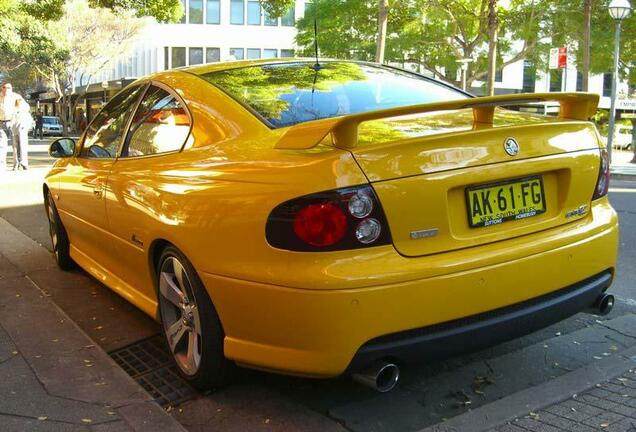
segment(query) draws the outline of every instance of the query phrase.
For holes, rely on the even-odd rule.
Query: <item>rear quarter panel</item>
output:
[[[192,133],[182,152],[148,157],[118,159],[109,178],[107,196],[107,214],[114,242],[119,244],[121,266],[116,273],[151,298],[155,296],[149,259],[157,242],[166,241],[175,245],[190,259],[198,271],[248,280],[258,279],[263,282],[277,282],[281,264],[289,260],[289,252],[270,248],[265,238],[265,225],[270,212],[278,204],[289,199],[314,192],[365,183],[366,179],[350,153],[323,144],[310,151],[274,150],[274,146],[282,131],[269,129],[234,101],[198,77],[183,73],[171,73],[152,78],[167,84],[183,97],[193,117]]]

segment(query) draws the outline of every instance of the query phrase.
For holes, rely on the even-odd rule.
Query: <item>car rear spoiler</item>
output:
[[[574,120],[587,121],[596,111],[599,99],[598,94],[582,93],[527,93],[521,94],[504,95],[457,100],[393,108],[307,122],[290,127],[275,145],[275,149],[310,149],[319,144],[328,134],[332,132],[335,145],[342,148],[351,148],[356,146],[358,127],[360,123],[367,121],[421,113],[473,108],[474,126],[492,126],[495,107],[504,106],[515,106],[534,103],[553,102],[558,102],[560,106],[559,118],[567,120]]]

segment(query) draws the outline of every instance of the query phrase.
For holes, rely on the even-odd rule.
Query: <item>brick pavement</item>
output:
[[[595,431],[618,432],[636,432],[636,369],[632,369],[616,378],[597,385],[591,389],[557,404],[516,419],[489,431],[490,432],[560,432],[564,431],[573,432],[591,432]]]

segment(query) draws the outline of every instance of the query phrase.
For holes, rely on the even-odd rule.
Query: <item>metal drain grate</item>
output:
[[[161,336],[157,335],[140,341],[112,352],[108,353],[115,361],[125,371],[150,394],[157,403],[164,407],[176,405],[192,398],[196,395],[196,391],[185,381],[180,377],[169,353]]]

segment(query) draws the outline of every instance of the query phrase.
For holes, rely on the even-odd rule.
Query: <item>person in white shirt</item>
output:
[[[21,98],[15,100],[15,107],[11,122],[13,138],[12,142],[13,148],[13,171],[20,169],[18,168],[28,169],[28,133],[33,125],[33,119],[30,113],[30,108],[27,102]]]
[[[6,169],[6,156],[8,148],[8,140],[12,137],[13,133],[11,125],[11,121],[14,113],[17,99],[23,99],[19,94],[13,92],[11,83],[4,82],[1,87],[0,98],[0,172],[4,172]]]

